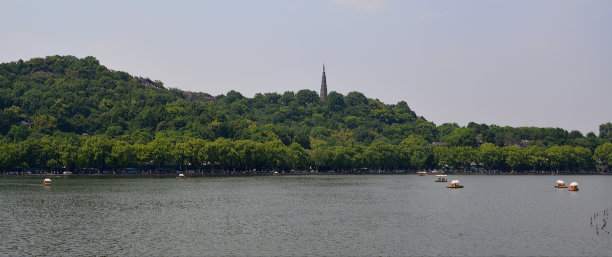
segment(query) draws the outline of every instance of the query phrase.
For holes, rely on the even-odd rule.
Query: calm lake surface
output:
[[[449,180],[459,179],[465,189],[446,189],[446,183],[433,183],[434,176],[393,175],[292,175],[284,176],[205,177],[180,180],[172,178],[121,178],[77,177],[53,178],[53,187],[42,187],[42,178],[0,178],[0,255],[16,256],[23,255],[145,255],[149,256],[204,255],[294,256],[313,255],[351,256],[389,255],[444,256],[450,255],[489,256],[608,256],[612,254],[612,236],[601,230],[597,233],[591,223],[592,214],[612,207],[612,176],[449,176]],[[582,186],[578,193],[552,187],[558,178],[568,183],[576,181]]]

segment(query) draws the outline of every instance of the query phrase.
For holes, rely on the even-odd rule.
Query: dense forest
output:
[[[445,169],[471,172],[496,170],[522,172],[545,171],[608,171],[612,163],[612,123],[600,124],[599,135],[591,132],[585,135],[578,131],[567,131],[560,128],[514,127],[470,123],[464,127],[451,123],[437,125],[414,113],[404,101],[393,104],[386,104],[353,91],[345,95],[331,91],[325,101],[320,100],[317,92],[306,89],[294,92],[256,94],[252,99],[233,91],[214,97],[204,93],[187,92],[174,88],[166,88],[163,83],[106,68],[93,57],[50,56],[43,58],[0,64],[0,172],[30,171],[117,172],[127,170],[151,170],[155,171],[190,170],[233,171],[306,170],[360,172],[376,170],[410,172],[421,169]]]

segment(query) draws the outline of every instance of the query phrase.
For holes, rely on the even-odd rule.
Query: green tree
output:
[[[308,162],[309,162],[309,156],[305,149],[299,144],[294,142],[289,146],[287,150],[288,162],[289,166],[294,169],[299,168],[304,168],[306,167]]]
[[[315,166],[315,170],[319,171],[319,168],[324,167],[328,165],[325,161],[329,159],[328,154],[328,152],[322,147],[315,147],[311,152],[311,159]]]
[[[43,131],[47,133],[49,133],[57,128],[57,120],[54,116],[50,115],[43,114],[34,118],[32,125],[33,125],[35,129]]]
[[[343,110],[345,106],[344,97],[343,95],[334,91],[333,91],[329,93],[325,103],[328,107],[330,111],[335,112],[337,112]]]
[[[266,166],[271,167],[287,167],[286,150],[286,146],[279,140],[272,141],[264,142],[263,146],[265,153],[265,162]]]
[[[422,136],[418,135],[411,135],[401,141],[400,146],[409,148],[414,147],[419,147],[417,146],[423,147],[427,145],[428,145],[428,143]]]
[[[596,148],[594,153],[593,158],[598,165],[603,169],[609,171],[609,169],[612,165],[612,143],[608,142],[606,142]]]
[[[105,133],[107,137],[112,138],[117,138],[122,135],[122,130],[121,126],[111,126],[106,129],[106,133]]]
[[[6,168],[4,169],[15,167],[18,165],[18,155],[17,148],[15,144],[11,144],[5,143],[4,144],[0,144],[0,168]]]
[[[208,162],[207,149],[208,142],[204,140],[196,138],[192,138],[189,142],[191,146],[193,149],[193,156],[190,157],[192,158],[190,161],[191,164],[196,166],[196,167],[200,168]]]
[[[510,167],[513,172],[517,166],[518,167],[527,163],[527,160],[525,154],[522,149],[516,146],[507,146],[502,148],[502,152],[505,163]]]
[[[39,161],[38,163],[39,167],[52,168],[58,168],[61,166],[60,159],[60,154],[57,147],[58,142],[49,136],[45,136],[39,140],[38,144],[39,150]]]
[[[593,165],[593,153],[588,149],[584,147],[578,146],[574,147],[573,148],[573,154],[574,158],[573,163],[577,166],[578,170],[582,170],[586,168],[591,168]]]
[[[418,146],[410,148],[411,152],[410,157],[410,166],[417,169],[424,169],[429,163],[433,157],[433,152],[431,147],[423,146]]]
[[[138,164],[137,150],[135,146],[128,143],[124,141],[114,141],[112,147],[110,154],[106,158],[106,163],[115,169],[124,167],[128,167],[133,166]]]
[[[29,137],[32,132],[33,131],[29,128],[25,126],[11,126],[7,134],[7,136],[12,142],[16,142],[23,141],[27,138]]]
[[[96,168],[100,169],[105,166],[105,162],[107,157],[110,153],[112,149],[113,143],[109,141],[102,137],[96,136],[92,136],[94,137],[85,138],[84,141],[78,151],[78,162],[80,167],[85,167]]]
[[[436,163],[439,167],[443,167],[448,166],[452,168],[457,167],[458,165],[457,159],[455,158],[454,153],[447,147],[441,146],[439,147],[434,147],[433,152],[434,150],[434,157],[436,161]]]
[[[612,140],[612,123],[608,122],[609,123],[601,124],[599,127],[599,137],[605,139]]]
[[[248,170],[255,168],[261,168],[264,166],[265,158],[265,152],[262,143],[256,142],[249,140],[239,140],[234,142],[235,144],[235,150],[237,153],[239,162],[239,166]]]
[[[533,168],[531,169],[535,172],[536,168],[541,168],[545,166],[547,161],[547,155],[545,149],[539,146],[530,146],[524,149],[525,152],[527,164]]]
[[[217,163],[221,164],[222,166],[231,168],[234,170],[238,167],[239,163],[239,156],[235,149],[234,150],[234,145],[232,141],[224,138],[220,138],[209,144],[208,149],[207,156],[208,154],[210,160]]]
[[[438,133],[439,131],[439,135],[444,141],[444,138],[451,135],[455,130],[456,129],[461,127],[456,123],[445,123],[437,127]]]
[[[318,103],[320,98],[316,92],[311,90],[304,89],[299,91],[295,94],[295,97],[299,105],[303,106],[307,106],[314,103]]]
[[[162,165],[168,162],[171,158],[171,154],[174,148],[174,144],[172,143],[166,138],[161,137],[154,140],[147,144],[147,147],[149,151],[149,156],[151,160],[157,169]]]
[[[457,159],[453,162],[460,164],[458,165],[463,168],[466,172],[471,165],[471,164],[476,162],[478,159],[478,151],[475,149],[471,147],[467,146],[462,146],[464,147],[454,147],[450,148],[453,153],[452,156]]]
[[[483,143],[479,148],[479,159],[482,164],[490,171],[500,163],[503,158],[503,156],[500,148],[497,146],[491,143]]]
[[[574,158],[573,148],[569,146],[551,146],[546,150],[546,154],[548,159],[548,165],[553,169],[557,170],[562,169],[569,170],[570,160]]]
[[[450,146],[466,146],[475,147],[477,143],[475,135],[473,129],[467,128],[455,128],[451,134],[443,138],[444,141]]]

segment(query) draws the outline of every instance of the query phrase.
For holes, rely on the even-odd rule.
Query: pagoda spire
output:
[[[326,80],[325,67],[323,63],[322,81],[321,82],[320,97],[321,101],[325,101],[327,97],[327,85]]]

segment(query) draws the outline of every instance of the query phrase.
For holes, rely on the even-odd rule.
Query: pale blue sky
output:
[[[96,56],[106,67],[163,81],[167,86],[219,95],[233,89],[250,97],[259,92],[277,92],[320,89],[321,63],[326,63],[329,90],[344,93],[358,91],[389,104],[405,100],[414,111],[437,124],[453,121],[465,126],[469,121],[499,125],[553,127],[598,133],[598,125],[612,120],[612,0],[498,0],[466,1],[351,0],[255,1],[251,0],[187,1],[24,1],[0,0],[0,62],[54,55]]]

